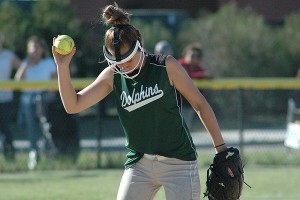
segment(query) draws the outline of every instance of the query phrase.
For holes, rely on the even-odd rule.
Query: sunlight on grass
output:
[[[88,170],[82,171],[78,170],[56,171],[42,171],[15,173],[2,173],[0,177],[0,200],[60,200],[80,200],[84,199],[95,200],[110,200],[115,199],[123,171],[119,169],[112,169],[108,170]],[[245,180],[252,188],[244,187],[242,200],[275,200],[279,199],[292,200],[300,199],[300,194],[298,191],[298,179],[300,172],[299,167],[262,167],[252,166],[245,169]],[[205,190],[206,170],[204,167],[200,167],[201,185],[201,194]],[[154,200],[165,200],[164,190],[161,188]]]

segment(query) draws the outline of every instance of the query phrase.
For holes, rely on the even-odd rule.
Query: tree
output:
[[[180,44],[184,44],[197,41],[203,43],[204,55],[204,62],[208,67],[213,69],[219,76],[232,77],[255,77],[262,76],[266,77],[279,76],[290,76],[289,62],[284,53],[284,49],[278,48],[278,42],[275,37],[275,30],[270,28],[265,22],[263,17],[254,13],[248,9],[240,9],[234,4],[229,3],[222,7],[218,12],[193,20],[188,21],[181,29],[179,38]]]
[[[52,38],[55,36],[64,34],[72,36],[76,41],[82,37],[81,32],[81,23],[77,17],[76,17],[74,8],[70,4],[70,0],[48,0],[44,1],[38,1],[33,7],[29,21],[28,25],[31,29],[30,34],[38,34],[42,36],[52,45]]]
[[[5,36],[5,42],[6,47],[17,53],[19,56],[22,55],[22,50],[24,43],[23,37],[22,37],[25,24],[24,23],[23,19],[25,18],[24,15],[21,10],[17,5],[12,3],[8,1],[5,1],[0,4],[0,32],[2,32]]]
[[[279,46],[277,47],[285,50],[285,55],[290,62],[291,76],[295,76],[297,72],[297,71],[300,67],[300,33],[299,35],[300,29],[300,11],[293,13],[288,16],[285,18],[285,22],[282,28],[280,28],[277,32],[277,38]]]
[[[137,19],[133,19],[135,20],[132,20],[132,25],[134,26],[140,31],[144,41],[144,45],[145,49],[149,51],[149,52],[153,52],[155,45],[158,41],[162,40],[166,40],[172,43],[173,37],[172,33],[171,32],[164,24],[157,20],[149,21]]]

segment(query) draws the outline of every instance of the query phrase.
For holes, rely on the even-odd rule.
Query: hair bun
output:
[[[124,11],[120,8],[119,8],[117,4],[113,5],[110,5],[105,7],[103,11],[102,17],[105,23],[108,24],[116,26],[117,25],[126,25],[128,24],[130,19],[129,18],[130,14]]]

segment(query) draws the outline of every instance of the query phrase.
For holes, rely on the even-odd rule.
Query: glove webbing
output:
[[[220,181],[219,184],[223,187],[225,187],[223,183],[222,182],[222,181],[219,180],[222,179],[218,176],[219,175],[215,173],[213,167],[214,169],[214,164],[211,164],[209,168],[207,169],[207,173],[206,186],[206,190],[203,197],[204,199],[206,196],[210,196],[211,198],[215,198],[210,195],[208,190],[209,190],[207,186],[208,186],[209,176],[210,176],[209,172],[211,171],[211,173],[213,173],[218,180],[219,181]],[[222,198],[224,199],[224,195]]]
[[[212,174],[213,173],[218,180],[219,181],[219,185],[223,187],[225,187],[222,181],[221,182],[221,178],[218,176],[219,175],[215,173],[213,169],[214,165],[215,164],[211,164],[209,168],[207,170],[206,186],[206,190],[203,197],[204,199],[207,196],[209,196],[213,198],[215,197],[210,196],[208,189],[208,184],[210,173],[209,175],[210,170]],[[251,186],[244,181],[244,175],[243,177],[243,183],[249,187],[249,188],[253,188]],[[242,167],[243,170],[244,166],[244,164]],[[224,195],[223,198],[224,200]]]

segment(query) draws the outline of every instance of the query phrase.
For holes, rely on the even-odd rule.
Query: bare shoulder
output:
[[[169,55],[169,57],[168,55],[165,62],[166,66],[166,67],[171,84],[173,85],[174,81],[178,79],[179,81],[182,78],[186,78],[187,76],[187,74],[185,70],[182,66],[173,56]]]
[[[173,56],[169,55],[168,55],[165,62],[166,66],[168,71],[174,71],[185,72],[185,70],[182,66]]]
[[[100,74],[101,75],[102,73],[104,77],[105,76],[113,77],[114,72],[113,72],[112,68],[108,66],[108,67],[105,68]]]
[[[179,64],[175,58],[171,55],[169,55],[166,57],[166,61],[164,62],[166,62],[166,66],[174,65]]]
[[[103,83],[112,88],[113,88],[113,75],[114,73],[110,66],[107,67],[100,73],[95,81],[97,83]]]

